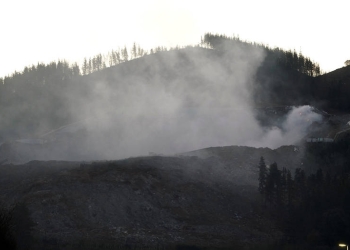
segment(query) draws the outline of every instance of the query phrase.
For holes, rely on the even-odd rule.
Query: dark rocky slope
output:
[[[0,169],[1,175],[1,198],[8,203],[22,203],[29,211],[28,217],[33,222],[31,230],[24,224],[21,230],[30,230],[31,236],[28,244],[38,247],[53,247],[78,248],[83,246],[78,244],[93,244],[106,243],[121,246],[127,245],[136,247],[155,246],[169,247],[180,245],[212,246],[225,247],[245,244],[249,245],[276,240],[282,235],[267,217],[261,216],[260,198],[257,189],[258,172],[257,167],[260,156],[265,156],[267,163],[277,160],[285,167],[293,169],[302,155],[294,146],[284,147],[274,150],[263,148],[255,148],[231,146],[227,147],[205,149],[184,154],[176,157],[156,156],[133,158],[117,161],[87,163],[69,162],[43,162],[35,161],[22,165],[2,165]]]

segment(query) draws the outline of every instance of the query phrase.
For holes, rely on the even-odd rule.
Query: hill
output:
[[[339,110],[347,110],[345,87],[338,85],[347,83],[346,75],[336,71],[319,76],[321,72],[318,64],[301,54],[294,51],[285,51],[279,48],[272,49],[265,45],[241,41],[237,38],[208,34],[204,35],[202,42],[203,47],[168,50],[158,48],[156,53],[146,55],[140,47],[141,57],[131,60],[121,57],[122,52],[114,52],[109,55],[110,67],[106,68],[107,61],[103,61],[104,56],[100,55],[86,61],[82,71],[77,64],[70,65],[64,61],[54,62],[47,65],[41,64],[25,68],[22,72],[16,72],[12,75],[0,80],[0,112],[3,118],[0,125],[0,134],[3,139],[36,136],[55,128],[79,120],[77,116],[86,119],[85,114],[72,113],[71,108],[88,104],[98,87],[98,83],[107,83],[114,86],[108,92],[117,91],[118,86],[139,83],[147,83],[153,86],[157,84],[174,86],[172,82],[177,82],[176,87],[188,90],[189,85],[198,85],[208,78],[212,83],[217,82],[217,88],[224,81],[228,81],[232,84],[239,79],[244,81],[243,92],[250,92],[244,97],[251,99],[252,105],[299,105],[310,104],[317,107],[323,104],[322,108],[330,107]],[[12,121],[17,121],[15,127]],[[194,105],[189,102],[185,105]],[[197,69],[202,66],[202,71]],[[201,74],[205,71],[205,77]],[[335,80],[334,75],[338,75]]]
[[[338,217],[344,215],[342,203],[348,204],[347,199],[338,200],[339,195],[349,195],[344,186],[347,175],[337,175],[348,171],[341,162],[348,148],[342,144],[326,145],[332,147],[327,150],[320,144],[310,144],[310,148],[306,147],[284,146],[275,150],[264,148],[241,147],[237,146],[206,148],[180,154],[176,156],[158,156],[138,157],[115,161],[83,162],[41,161],[33,161],[20,165],[4,164],[0,166],[0,198],[9,205],[15,205],[13,217],[18,223],[14,233],[21,250],[28,246],[32,249],[45,248],[85,249],[90,247],[102,249],[115,248],[126,248],[141,249],[145,248],[176,249],[183,247],[190,247],[198,249],[228,249],[232,248],[249,249],[279,249],[282,245],[297,244],[299,249],[308,242],[306,249],[318,244],[334,244],[334,240],[347,233],[332,234],[332,228],[317,222],[328,223],[328,217],[338,219],[332,223],[333,228],[344,224]],[[293,202],[299,203],[301,198],[312,202],[291,208],[270,205],[266,207],[258,191],[259,168],[258,163],[262,155],[270,168],[277,160],[279,167],[294,173],[293,192],[299,192],[297,173],[304,173],[304,189],[312,184],[312,188],[293,198]],[[323,193],[316,192],[320,187],[320,179],[325,184]],[[325,177],[320,170],[314,174],[319,165],[324,169]],[[290,224],[294,217],[298,216],[298,220]],[[326,201],[321,200],[323,194],[327,196]],[[303,223],[304,228],[296,230]],[[321,157],[318,162],[313,159]]]
[[[285,143],[293,144],[305,136],[305,132],[299,133],[294,140],[281,140],[280,144],[271,143],[266,137],[275,127],[282,128],[290,107],[311,104],[328,111],[332,106],[329,100],[329,79],[346,79],[346,68],[320,76],[314,77],[317,71],[308,70],[306,65],[313,65],[311,69],[318,66],[302,55],[277,49],[273,50],[261,45],[250,44],[239,40],[218,37],[224,41],[211,44],[212,48],[192,47],[159,52],[124,62],[108,68],[102,68],[90,74],[80,75],[76,68],[72,68],[66,63],[39,65],[30,70],[15,75],[1,86],[0,112],[4,115],[0,125],[0,152],[11,152],[0,157],[1,160],[8,159],[12,162],[22,162],[30,160],[78,160],[113,159],[141,155],[147,155],[151,152],[162,154],[171,154],[214,146],[240,145],[278,147]],[[335,100],[347,102],[343,90]],[[343,123],[332,131],[335,136]],[[280,132],[281,136],[287,134],[284,127]],[[277,106],[284,111],[280,114],[276,110]],[[4,148],[16,148],[15,152]],[[323,126],[327,132],[330,126]],[[208,35],[207,44],[211,40]],[[18,153],[17,147],[23,153]],[[273,111],[275,115],[268,115]]]
[[[91,69],[80,75],[79,67],[63,62],[34,66],[5,79],[0,86],[0,177],[0,198],[8,204],[15,205],[14,216],[19,222],[15,233],[20,247],[67,249],[110,248],[152,248],[165,249],[229,247],[240,249],[274,248],[269,242],[326,244],[333,245],[342,238],[328,230],[343,231],[342,239],[348,236],[348,186],[349,160],[348,116],[336,113],[347,111],[348,67],[321,75],[317,64],[299,54],[209,34],[205,38],[206,46],[158,52],[111,66]],[[277,177],[272,182],[272,194],[268,201],[258,193],[259,179],[258,161],[262,155],[266,159],[268,173],[274,169]],[[281,198],[282,180],[286,181],[289,169],[289,184],[283,184],[284,193],[292,196]],[[325,143],[324,138],[332,139],[332,143]],[[249,145],[253,147],[230,145]]]
[[[165,157],[157,156],[132,158],[118,161],[98,162],[89,163],[49,161],[45,162],[33,161],[23,165],[1,165],[0,170],[1,175],[0,190],[1,199],[13,204],[17,203],[29,210],[27,216],[18,214],[23,222],[30,220],[30,224],[20,224],[20,232],[27,231],[31,236],[21,243],[36,248],[63,247],[70,249],[82,249],[91,244],[102,248],[127,246],[138,249],[145,247],[174,248],[183,245],[201,247],[234,247],[252,246],[280,239],[281,233],[271,219],[262,214],[257,189],[258,168],[257,164],[261,155],[265,155],[268,162],[284,158],[285,167],[294,169],[301,154],[292,147],[284,147],[276,150],[231,146],[233,147],[211,148],[182,154],[176,157]]]
[[[123,108],[128,107],[127,100],[134,104],[138,97],[140,102],[147,101],[141,98],[147,95],[155,102],[157,97],[162,98],[156,105],[166,107],[163,103],[170,100],[188,108],[196,108],[204,105],[219,108],[230,108],[251,105],[285,104],[290,105],[302,105],[311,103],[309,86],[313,75],[320,71],[311,69],[319,67],[300,54],[278,50],[272,50],[262,46],[258,46],[237,40],[230,40],[229,46],[221,46],[215,47],[215,43],[210,44],[211,35],[207,34],[203,42],[212,48],[191,47],[169,51],[161,51],[131,60],[121,59],[117,65],[107,68],[100,55],[91,60],[94,67],[88,70],[84,69],[84,76],[76,64],[70,65],[64,61],[54,62],[47,65],[41,64],[25,68],[22,72],[16,72],[11,76],[0,79],[0,111],[2,117],[0,128],[0,141],[32,137],[36,137],[58,127],[84,119],[90,118],[101,112],[101,107],[108,108],[114,107]],[[234,99],[238,98],[238,102],[230,102],[229,98]],[[165,92],[168,96],[160,95],[159,90]],[[309,69],[301,65],[314,65]],[[153,109],[148,102],[145,107]],[[135,96],[130,96],[128,92],[133,92]],[[116,55],[112,53],[112,59],[118,56]]]
[[[348,97],[350,93],[350,67],[347,66],[317,77],[315,79],[313,94],[313,96],[317,97],[319,102],[327,109],[328,109],[334,113],[342,113],[350,111],[350,103]]]

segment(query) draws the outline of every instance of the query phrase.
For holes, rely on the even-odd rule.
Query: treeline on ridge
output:
[[[210,47],[214,49],[226,51],[234,48],[238,46],[242,46],[247,48],[254,47],[258,48],[263,49],[266,54],[267,60],[272,60],[286,69],[295,70],[301,73],[305,74],[309,76],[318,76],[322,74],[319,64],[313,61],[309,57],[305,57],[301,52],[297,53],[296,51],[286,50],[277,47],[272,49],[267,45],[259,43],[243,41],[238,37],[231,37],[224,35],[215,35],[210,33],[206,33],[202,39],[202,44],[206,44]]]
[[[1,116],[0,125],[0,142],[10,138],[17,138],[35,136],[46,131],[48,127],[52,129],[76,121],[68,111],[69,99],[74,99],[74,93],[81,93],[88,90],[92,87],[87,84],[83,87],[80,83],[85,81],[82,77],[151,53],[151,54],[169,50],[180,49],[180,47],[170,48],[170,49],[160,46],[152,49],[148,52],[135,43],[129,51],[126,47],[117,50],[113,50],[106,55],[98,54],[92,57],[84,59],[82,66],[64,60],[54,61],[48,64],[40,63],[39,64],[25,67],[20,73],[16,71],[12,74],[0,79],[0,112]]]
[[[223,35],[214,35],[207,32],[201,42],[212,48],[226,53],[233,51],[248,51],[254,55],[254,51],[261,54],[265,57],[257,70],[254,80],[253,97],[255,103],[260,106],[269,105],[312,105],[317,98],[313,98],[312,94],[313,82],[316,76],[319,76],[322,72],[318,64],[314,62],[309,58],[305,56],[300,52],[285,50],[278,48],[273,49],[266,45],[262,44],[245,42],[234,36],[230,37]]]

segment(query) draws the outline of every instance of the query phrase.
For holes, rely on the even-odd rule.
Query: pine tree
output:
[[[121,58],[121,54],[120,51],[116,51],[115,54],[115,56],[117,63],[121,63],[122,62]]]
[[[89,58],[88,67],[88,74],[92,73],[93,71],[92,62],[91,58]]]
[[[82,71],[83,75],[86,75],[88,72],[88,63],[86,58],[84,58],[83,66],[82,67]]]
[[[129,58],[128,53],[126,46],[125,46],[123,50],[122,51],[122,58],[124,62],[128,61]]]
[[[305,59],[300,50],[299,55],[299,61],[298,59],[299,63],[298,63],[299,65],[299,72],[304,73],[305,73]]]
[[[294,50],[293,52],[292,67],[293,69],[298,70],[299,70],[299,60],[297,52]]]
[[[293,204],[294,200],[294,194],[295,196],[294,187],[294,182],[292,178],[291,171],[289,170],[287,170],[286,180],[286,184],[287,200],[287,204],[289,208],[291,208]]]
[[[108,56],[108,63],[109,67],[110,67],[114,65],[113,61],[113,57],[114,51],[113,50],[109,53],[108,54],[107,58]]]
[[[74,63],[71,68],[72,68],[72,72],[73,76],[77,76],[80,75],[80,69],[77,63]]]
[[[294,179],[295,191],[295,196],[297,205],[300,205],[303,201],[305,197],[305,180],[306,182],[305,176],[305,172],[301,168],[297,168],[295,171]]]
[[[287,189],[287,169],[285,168],[283,168],[281,174],[280,188],[281,196],[281,205],[287,204],[288,200]]]
[[[137,49],[137,53],[138,57],[141,57],[147,55],[147,52],[138,45]]]
[[[117,61],[116,53],[118,53],[116,51],[112,51],[112,65],[116,65],[120,62]]]
[[[97,70],[97,66],[96,57],[95,55],[92,59],[92,72],[95,72]]]
[[[321,168],[319,168],[316,173],[316,178],[317,182],[322,184],[324,180],[323,172]]]
[[[321,73],[320,67],[319,64],[316,63],[315,68],[315,76],[319,76]]]
[[[259,168],[259,185],[258,189],[261,195],[265,196],[266,183],[267,173],[267,168],[263,157],[261,156],[258,168]]]
[[[103,55],[99,54],[95,56],[95,63],[96,71],[100,71],[102,67],[102,56]]]
[[[269,203],[276,205],[281,203],[282,194],[281,196],[281,171],[279,170],[276,162],[275,161],[272,165],[271,163],[268,173],[266,181],[266,198]]]
[[[137,47],[135,42],[134,41],[132,48],[132,52],[131,50],[132,54],[133,55],[131,55],[133,60],[134,59],[137,57]]]
[[[98,60],[98,71],[102,69],[103,69],[104,61],[102,54],[100,54],[97,56]]]

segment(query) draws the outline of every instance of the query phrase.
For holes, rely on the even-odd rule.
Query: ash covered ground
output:
[[[166,248],[184,245],[192,245],[204,247],[224,247],[278,240],[281,234],[272,221],[262,216],[257,189],[258,181],[258,171],[257,164],[261,155],[265,156],[266,162],[279,161],[286,167],[292,169],[299,164],[301,154],[294,146],[282,147],[276,150],[265,148],[256,148],[232,146],[199,150],[171,157],[159,156],[139,157],[116,161],[104,161],[89,163],[54,161],[34,161],[21,165],[2,165],[0,169],[1,173],[1,198],[11,203],[22,204],[28,211],[26,219],[20,221],[32,221],[20,227],[30,234],[27,244],[37,247],[65,247],[78,248],[77,241],[87,245],[108,243],[117,246],[148,247],[162,246]]]

